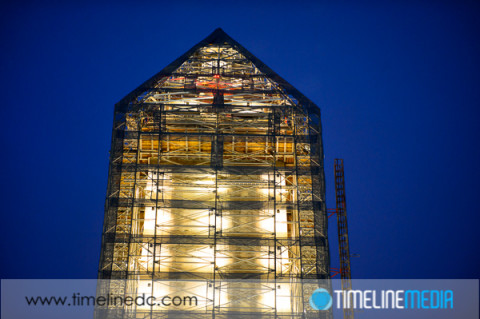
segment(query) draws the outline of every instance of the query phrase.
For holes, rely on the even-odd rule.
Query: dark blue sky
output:
[[[479,147],[480,127],[480,7],[478,2],[433,2],[399,1],[387,4],[380,2],[301,3],[288,5],[278,1],[202,2],[163,3],[155,1],[138,4],[132,1],[114,4],[2,4],[0,10],[0,89],[2,101],[1,152],[1,278],[95,278],[97,273],[107,177],[113,107],[116,102],[212,32],[215,28],[220,27],[321,107],[326,160],[328,206],[334,207],[333,158],[345,158],[351,251],[362,256],[352,261],[353,278],[479,278],[480,210],[480,151]],[[337,266],[335,238],[332,231],[332,266]]]

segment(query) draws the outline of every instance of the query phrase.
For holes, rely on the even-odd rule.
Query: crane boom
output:
[[[348,234],[348,229],[346,207],[345,184],[343,159],[335,159],[334,163],[335,183],[336,205],[336,209],[339,245],[340,270],[342,289],[345,292],[352,289],[350,261],[350,254]],[[352,304],[350,301],[348,308],[343,304],[344,319],[354,319]]]

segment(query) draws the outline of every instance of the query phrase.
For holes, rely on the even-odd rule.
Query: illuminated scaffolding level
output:
[[[126,279],[148,282],[147,288],[129,285],[110,287],[117,294],[139,291],[144,288],[154,293],[163,284],[161,292],[173,294],[174,287],[164,288],[167,280],[208,282],[207,289],[216,289],[210,306],[185,312],[149,309],[117,309],[119,318],[195,318],[319,318],[319,312],[308,307],[308,294],[301,298],[274,282],[307,279],[328,279],[330,274],[325,199],[323,154],[319,108],[219,28],[212,34],[116,104],[115,109],[103,238],[99,274],[99,279]],[[246,293],[239,288],[219,288],[218,283],[234,279],[255,279],[271,284]]]

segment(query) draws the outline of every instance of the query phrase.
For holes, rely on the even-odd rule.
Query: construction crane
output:
[[[335,189],[336,201],[336,208],[328,210],[330,211],[329,218],[335,214],[337,215],[337,223],[338,235],[339,249],[340,269],[331,268],[334,270],[332,277],[340,274],[341,278],[341,284],[344,294],[348,291],[352,289],[351,277],[350,254],[348,234],[348,230],[345,187],[344,168],[344,164],[343,159],[335,159],[334,162]],[[350,301],[347,305],[343,304],[344,319],[354,319],[353,305]]]

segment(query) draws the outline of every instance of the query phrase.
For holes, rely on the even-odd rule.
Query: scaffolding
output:
[[[346,193],[345,188],[344,165],[343,159],[335,159],[334,162],[335,189],[336,199],[336,208],[335,212],[337,216],[337,225],[339,249],[339,253],[340,267],[339,271],[341,278],[342,291],[345,293],[352,290],[351,274],[350,257],[350,253],[348,233],[347,213],[346,208]],[[343,307],[344,319],[354,319],[353,303],[350,299],[346,306],[344,303]]]
[[[165,286],[169,281],[183,282],[192,292],[196,283],[202,283],[215,294],[209,306],[202,310],[175,312],[150,308],[140,309],[115,309],[115,318],[329,318],[330,312],[319,313],[310,308],[307,300],[315,286],[287,290],[277,283],[330,278],[325,197],[323,151],[319,108],[224,32],[218,29],[115,105],[99,279],[121,280],[98,289],[103,293],[126,294],[146,289],[152,293],[162,285],[162,292],[176,290]],[[257,280],[262,284],[254,291],[241,289],[242,280]],[[146,288],[133,283],[148,281]],[[106,312],[99,311],[96,318],[104,317]]]

